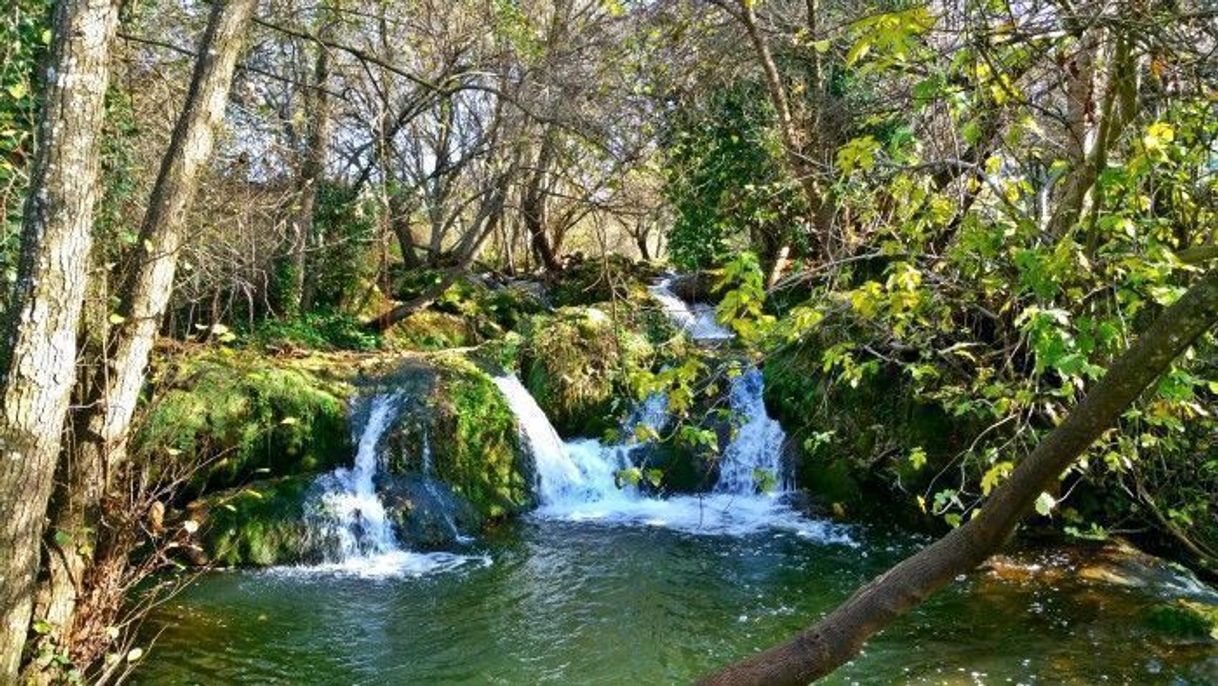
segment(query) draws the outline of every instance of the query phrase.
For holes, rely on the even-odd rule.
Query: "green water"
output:
[[[913,549],[907,538],[855,532],[861,546],[826,545],[780,532],[741,537],[694,536],[656,528],[527,521],[506,528],[476,545],[492,562],[414,578],[364,579],[332,575],[271,572],[222,572],[209,575],[156,612],[145,628],[148,636],[161,632],[135,681],[145,684],[645,684],[684,683],[713,667],[785,637],[843,600],[857,585]],[[1170,642],[1143,629],[1136,617],[1157,598],[1155,592],[1075,582],[1005,582],[977,573],[944,592],[873,640],[856,660],[835,674],[828,683],[1026,683],[1218,683],[1218,649],[1209,643]]]

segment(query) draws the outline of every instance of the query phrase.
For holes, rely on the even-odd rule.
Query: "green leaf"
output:
[[[43,635],[49,634],[54,629],[54,625],[44,620],[37,620],[32,623],[31,628],[36,634]]]

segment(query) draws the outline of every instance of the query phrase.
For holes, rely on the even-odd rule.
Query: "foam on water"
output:
[[[761,375],[753,370],[734,379],[730,396],[732,408],[742,419],[734,440],[725,452],[720,471],[724,475],[711,493],[661,498],[642,493],[636,486],[622,482],[621,471],[634,465],[631,457],[638,445],[606,445],[590,438],[562,442],[541,409],[514,375],[495,379],[520,421],[522,435],[535,456],[540,504],[534,515],[543,519],[637,526],[657,526],[694,534],[743,536],[763,531],[787,531],[818,542],[855,545],[844,527],[806,517],[787,504],[784,491],[758,492],[756,480],[759,471],[770,470],[775,482],[781,485],[779,461],[783,435],[778,423],[767,417],[761,400]],[[634,424],[644,423],[655,430],[668,420],[657,410],[661,396],[649,398],[627,425],[626,435],[632,435]]]
[[[669,319],[678,327],[685,331],[696,341],[722,341],[732,338],[733,334],[718,323],[714,307],[704,303],[687,303],[675,294],[670,287],[673,277],[666,277],[648,289],[651,295],[660,303]]]

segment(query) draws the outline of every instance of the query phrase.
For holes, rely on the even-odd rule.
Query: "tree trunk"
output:
[[[64,455],[62,486],[48,539],[50,583],[44,619],[70,636],[76,602],[85,580],[100,523],[99,504],[110,477],[126,458],[128,432],[145,376],[149,355],[171,294],[185,219],[197,188],[198,175],[212,152],[215,129],[223,118],[235,64],[257,0],[230,0],[214,4],[202,40],[190,87],[159,172],[142,225],[133,266],[120,291],[119,315],[123,318],[110,333],[97,376],[89,383],[84,410],[75,418],[75,442]]]
[[[0,682],[15,682],[29,623],[45,515],[75,374],[77,331],[86,286],[94,205],[99,192],[97,186],[99,145],[109,73],[109,53],[117,27],[118,3],[111,0],[64,0],[54,4],[51,45],[28,196],[24,209],[18,277],[4,324],[0,364],[0,656]]]
[[[868,583],[827,617],[784,644],[733,664],[700,682],[719,686],[753,684],[805,684],[827,675],[857,653],[868,638],[963,573],[968,572],[999,549],[1044,491],[1051,490],[1063,471],[1106,431],[1115,425],[1122,413],[1202,334],[1218,321],[1218,269],[1209,272],[1170,308],[1121,356],[1075,409],[1016,468],[1006,482],[996,489],[975,518]]]
[[[405,192],[399,191],[389,197],[389,222],[390,228],[397,240],[404,264],[409,269],[416,269],[422,267],[422,262],[417,255],[411,220],[413,209],[408,202]]]
[[[457,264],[447,269],[443,278],[439,282],[417,297],[407,302],[399,304],[381,315],[364,323],[364,326],[375,331],[384,331],[418,311],[429,307],[475,260],[485,242],[495,231],[502,216],[509,184],[514,170],[514,166],[504,173],[491,195],[483,204],[462,248]]]
[[[303,314],[311,309],[317,280],[304,277],[309,269],[309,251],[320,247],[321,238],[317,232],[314,219],[318,194],[318,187],[323,177],[331,115],[329,97],[325,87],[329,72],[329,48],[319,45],[314,76],[315,89],[311,104],[311,122],[305,159],[301,169],[299,199],[295,223],[296,231],[293,261],[294,294],[300,296],[293,303],[296,312]]]
[[[778,118],[779,132],[782,138],[787,172],[800,185],[806,200],[817,247],[822,258],[828,258],[830,241],[828,226],[821,226],[820,217],[831,217],[832,213],[826,213],[828,197],[821,192],[815,173],[805,156],[805,139],[795,121],[791,110],[790,99],[768,44],[758,25],[753,0],[739,0],[739,18],[744,27],[758,59],[761,63],[770,100]],[[815,3],[809,5],[809,24],[815,24]]]
[[[547,129],[543,134],[542,144],[536,161],[536,165],[523,192],[521,207],[524,225],[530,236],[532,250],[547,272],[554,273],[561,271],[561,266],[546,234],[545,219],[545,179],[554,150],[554,141],[552,133]]]

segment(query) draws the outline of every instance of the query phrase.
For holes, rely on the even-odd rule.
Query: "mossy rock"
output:
[[[377,481],[377,489],[399,541],[413,549],[448,549],[463,542],[461,537],[467,533],[480,531],[485,521],[475,507],[446,484],[434,478],[417,474],[381,476]]]
[[[407,362],[388,382],[403,395],[403,404],[385,439],[390,474],[431,473],[472,505],[479,516],[493,520],[531,507],[531,463],[520,443],[518,420],[488,373],[464,357],[457,355],[436,355]],[[424,450],[430,451],[431,467],[424,467]]]
[[[550,316],[535,317],[529,322],[520,351],[520,369],[522,381],[559,432],[565,436],[598,436],[618,425],[619,415],[630,403],[632,395],[627,387],[631,371],[651,367],[654,360],[654,349],[644,336],[627,328],[598,308],[562,308]]]
[[[795,445],[795,475],[797,484],[847,508],[872,514],[919,518],[923,516],[907,492],[916,492],[968,445],[977,428],[966,421],[950,417],[936,406],[918,401],[906,379],[883,368],[853,387],[836,383],[823,371],[821,356],[824,347],[813,342],[785,348],[768,357],[763,369],[765,380],[765,402],[772,416],[778,419]],[[926,464],[917,469],[907,458],[912,450],[919,447],[926,453]],[[894,498],[902,505],[894,507]],[[895,486],[902,483],[904,491]]]
[[[245,351],[216,350],[179,360],[171,372],[176,384],[155,398],[141,424],[134,441],[135,450],[152,461],[171,459],[186,464],[202,464],[185,489],[187,496],[227,488],[258,478],[325,472],[350,459],[351,447],[346,402],[352,387],[343,380],[309,368],[301,361],[268,357]]]
[[[602,259],[594,259],[575,263],[567,267],[550,286],[548,292],[553,305],[557,307],[584,306],[611,300],[635,300],[646,295],[646,287],[660,275],[660,271],[654,266],[647,263],[633,261],[621,255],[609,255]]]
[[[199,523],[204,554],[211,561],[226,566],[266,566],[320,561],[320,551],[312,549],[308,528],[305,521],[305,503],[314,490],[314,476],[290,476],[277,479],[254,482],[244,487],[212,494],[188,505],[188,516]]]
[[[439,328],[450,339],[456,339],[454,324],[442,324],[444,318],[433,315],[449,315],[462,321],[466,328],[462,342],[447,346],[471,345],[500,336],[505,331],[513,330],[531,315],[541,312],[545,308],[539,294],[540,286],[529,282],[506,283],[495,277],[466,274],[459,277],[440,294],[426,311],[434,316],[415,321],[412,327],[409,322],[399,325],[393,338],[406,342],[427,343],[426,332]],[[400,271],[395,278],[395,295],[401,302],[418,298],[447,277],[444,271],[424,268],[410,271]],[[419,350],[437,350],[444,346],[433,343],[409,348]],[[411,329],[418,329],[422,333],[413,333]],[[536,293],[529,285],[537,286]]]
[[[1144,623],[1150,628],[1171,638],[1189,640],[1218,641],[1218,606],[1186,599],[1178,599],[1174,602],[1156,605],[1148,610],[1144,618]]]
[[[385,336],[394,349],[418,351],[433,351],[473,345],[480,341],[480,336],[469,320],[459,315],[431,310],[424,310],[414,313],[392,328]]]

